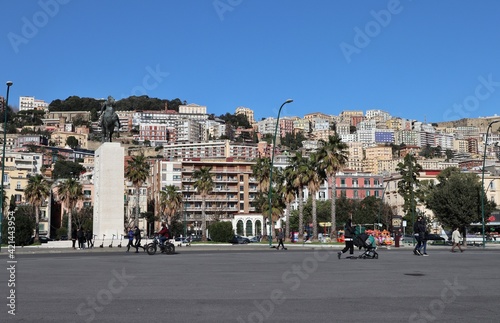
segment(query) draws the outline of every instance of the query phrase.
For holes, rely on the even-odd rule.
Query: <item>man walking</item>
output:
[[[457,246],[461,253],[462,252],[465,251],[461,248],[460,244],[462,237],[459,231],[459,229],[460,228],[456,227],[452,234],[452,239],[453,245],[451,249],[451,252],[457,252],[454,250],[456,246]]]
[[[280,228],[277,235],[278,245],[276,249],[279,250],[279,249],[281,245],[282,250],[287,250],[287,247],[286,249],[283,242],[284,238],[284,235],[282,229]]]
[[[413,228],[414,232],[414,236],[417,242],[417,243],[413,251],[414,254],[418,256],[422,256],[423,254],[421,251],[423,239],[425,238],[425,232],[426,230],[425,225],[423,221],[423,217],[422,216],[418,216],[417,221],[414,223]]]
[[[351,259],[353,254],[354,248],[354,244],[353,240],[355,235],[355,230],[352,226],[352,220],[348,219],[346,223],[344,228],[345,246],[343,250],[338,252],[338,258],[340,259],[342,254],[348,251],[349,249]]]

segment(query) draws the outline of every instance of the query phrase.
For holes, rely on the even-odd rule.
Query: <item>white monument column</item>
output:
[[[114,241],[116,242],[124,231],[124,149],[119,143],[109,142],[105,142],[95,151],[94,186],[94,204],[93,227],[93,232],[95,236],[95,243],[96,248],[102,240],[106,240],[106,246],[115,234]]]

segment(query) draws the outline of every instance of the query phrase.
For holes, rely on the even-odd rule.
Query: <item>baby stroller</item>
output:
[[[375,240],[372,236],[365,233],[360,233],[362,234],[357,235],[354,241],[354,245],[360,248],[359,249],[359,250],[364,249],[364,251],[360,256],[359,254],[359,258],[368,259],[378,259],[378,254],[376,251],[377,248]]]

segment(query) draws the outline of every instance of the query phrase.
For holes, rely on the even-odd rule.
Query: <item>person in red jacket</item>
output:
[[[159,240],[161,244],[162,246],[167,239],[168,239],[170,234],[168,229],[164,222],[163,224],[162,222],[162,227],[160,231],[158,232],[159,238]]]

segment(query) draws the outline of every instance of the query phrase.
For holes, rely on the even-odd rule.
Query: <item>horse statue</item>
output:
[[[116,113],[114,108],[115,102],[114,98],[108,95],[108,99],[102,104],[100,113],[101,115],[100,125],[102,130],[102,135],[101,142],[112,142],[112,136],[115,130],[115,127],[120,130],[121,125],[117,114]]]

